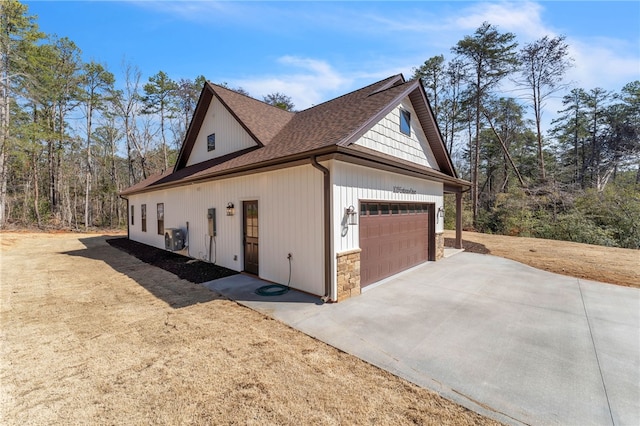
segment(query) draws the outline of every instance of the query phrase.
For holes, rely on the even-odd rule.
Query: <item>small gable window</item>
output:
[[[207,136],[207,151],[209,152],[215,150],[215,133],[214,133]]]
[[[400,113],[400,131],[404,134],[410,136],[411,134],[411,127],[410,125],[411,115],[409,111],[403,110],[401,108]]]

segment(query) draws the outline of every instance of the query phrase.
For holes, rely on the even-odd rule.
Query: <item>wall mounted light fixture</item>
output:
[[[229,202],[226,207],[226,212],[227,216],[232,216],[235,214],[235,210],[234,205],[232,202]]]
[[[354,206],[352,205],[346,209],[345,213],[347,216],[347,221],[348,225],[357,225],[357,214]]]
[[[445,210],[443,206],[441,206],[438,208],[437,215],[437,220],[439,223],[439,218],[444,218],[445,212]]]

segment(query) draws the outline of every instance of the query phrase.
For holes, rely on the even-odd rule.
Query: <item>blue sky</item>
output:
[[[442,54],[451,59],[450,48],[466,35],[471,35],[484,20],[496,25],[500,31],[515,33],[521,45],[547,35],[566,35],[575,65],[566,78],[576,86],[588,89],[599,87],[618,92],[625,83],[640,79],[640,2],[568,1],[463,2],[459,1],[367,2],[315,2],[157,1],[25,1],[43,32],[72,39],[83,52],[83,59],[102,62],[120,79],[123,59],[137,66],[145,83],[150,76],[163,69],[172,79],[193,78],[201,74],[214,83],[226,82],[233,87],[241,86],[256,98],[274,92],[282,92],[292,97],[297,109],[303,109],[397,73],[410,77],[413,69],[432,56]]]

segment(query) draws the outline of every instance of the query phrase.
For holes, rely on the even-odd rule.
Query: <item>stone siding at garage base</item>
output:
[[[361,293],[360,280],[360,257],[361,249],[356,249],[337,254],[337,276],[338,298],[338,302],[359,294]]]
[[[442,259],[444,256],[444,233],[436,233],[435,236],[436,254],[435,259],[438,260]]]

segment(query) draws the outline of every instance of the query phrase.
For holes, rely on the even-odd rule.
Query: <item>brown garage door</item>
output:
[[[429,260],[429,204],[397,204],[378,202],[362,202],[360,210],[360,248],[362,249],[360,266],[361,270],[361,288],[416,265]]]

